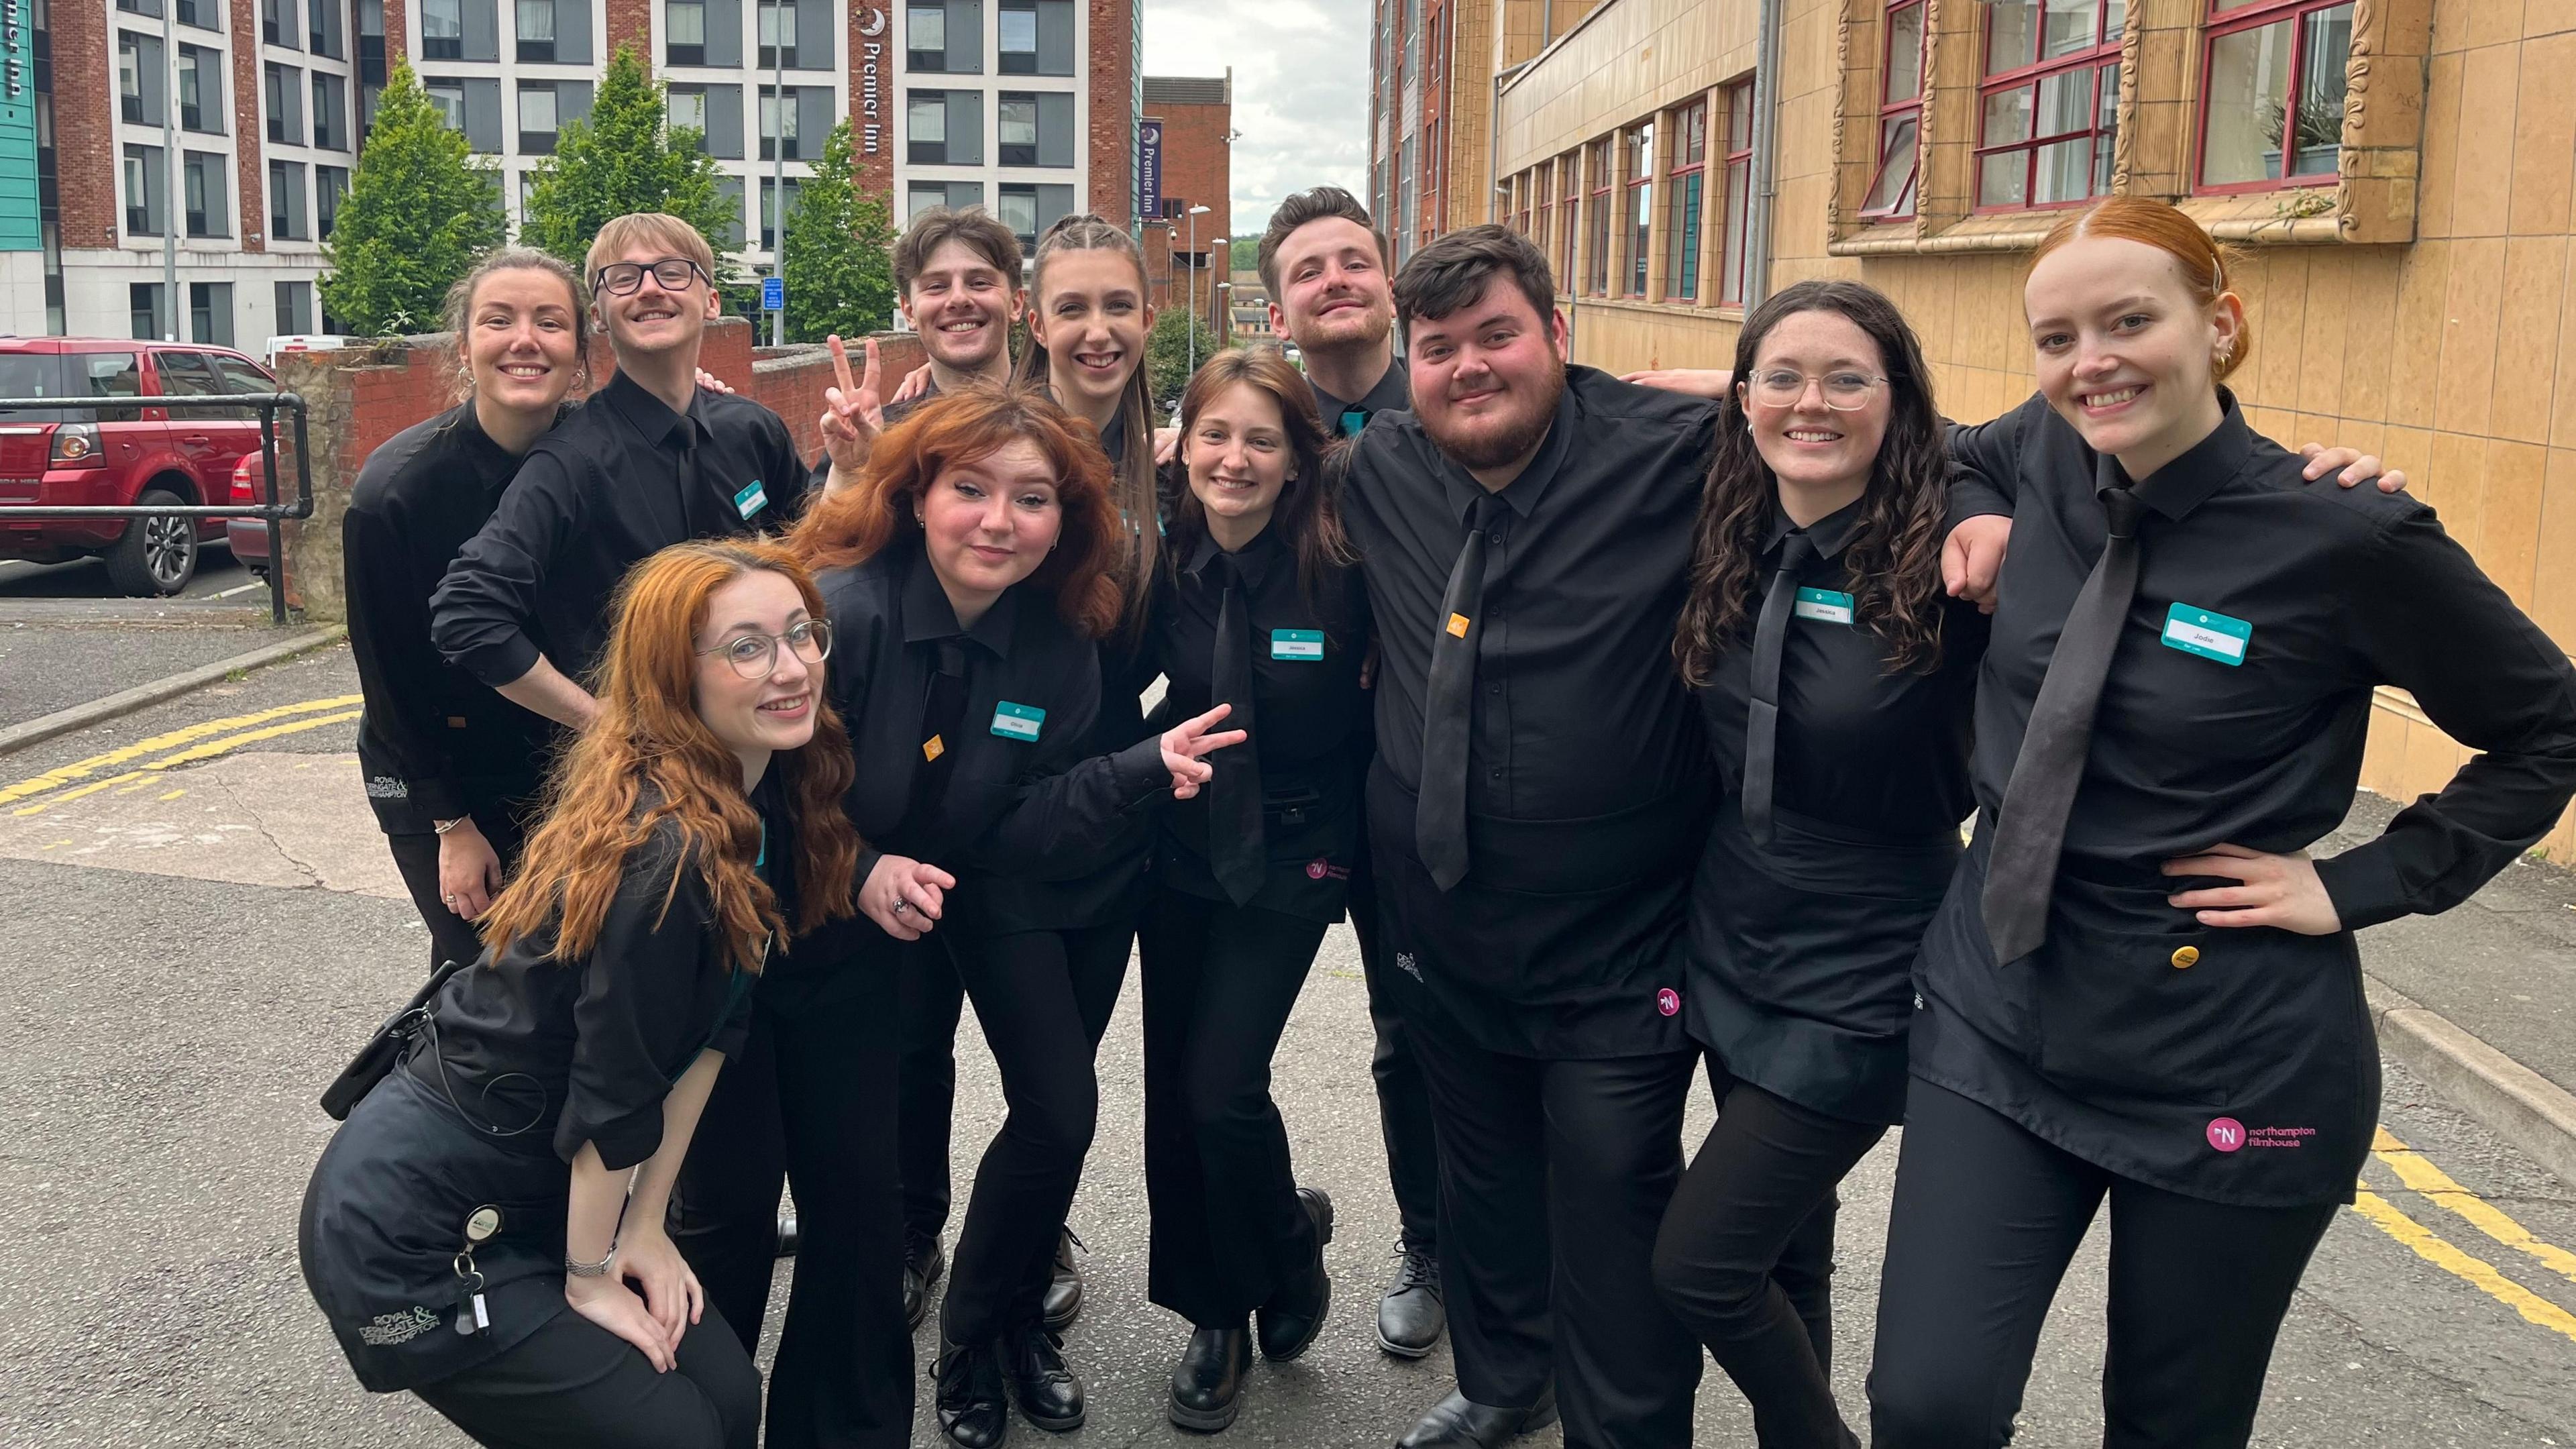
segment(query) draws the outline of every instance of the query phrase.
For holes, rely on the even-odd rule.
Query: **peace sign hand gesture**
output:
[[[1211,732],[1213,726],[1230,714],[1231,704],[1219,704],[1213,709],[1176,726],[1161,737],[1162,761],[1171,775],[1171,789],[1175,799],[1190,799],[1213,777],[1214,767],[1201,758],[1209,753],[1244,742],[1248,736],[1244,729]]]
[[[835,488],[854,484],[885,424],[880,388],[880,358],[874,339],[864,341],[864,375],[854,380],[846,346],[836,333],[826,340],[839,385],[827,388],[819,428],[833,468],[829,486]]]

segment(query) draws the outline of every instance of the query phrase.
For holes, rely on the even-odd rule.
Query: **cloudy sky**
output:
[[[1231,173],[1233,223],[1239,233],[1254,236],[1280,198],[1290,192],[1326,182],[1363,192],[1367,162],[1368,0],[1145,0],[1145,67],[1147,74],[1213,76],[1232,68],[1234,83],[1233,125],[1242,136],[1234,143]]]

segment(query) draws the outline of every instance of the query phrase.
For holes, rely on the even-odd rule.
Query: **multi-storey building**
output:
[[[1145,218],[1142,238],[1155,307],[1191,307],[1221,337],[1227,332],[1219,282],[1226,270],[1222,243],[1231,236],[1231,69],[1222,77],[1149,76],[1143,81],[1144,116],[1160,123],[1162,136],[1161,219]]]
[[[850,116],[860,183],[887,198],[898,223],[926,204],[985,204],[1029,241],[1058,216],[1083,209],[1131,222],[1141,35],[1138,0],[912,0],[900,6],[820,0],[0,0],[29,18],[39,243],[35,253],[0,252],[12,331],[165,335],[254,347],[271,334],[328,329],[315,287],[328,237],[391,57],[407,57],[447,120],[499,171],[511,220],[520,220],[534,172],[568,122],[586,115],[609,55],[631,46],[667,86],[672,123],[699,131],[734,203],[735,225],[717,242],[754,274],[772,265],[781,197],[790,210],[831,126]],[[0,78],[0,248],[7,247],[12,99]],[[164,295],[164,246],[176,237],[178,294]]]
[[[1395,247],[1398,263],[1420,245],[1447,230],[1494,219],[1491,125],[1494,77],[1526,62],[1602,0],[1546,0],[1523,7],[1500,0],[1374,0],[1371,37],[1370,166],[1366,202]]]

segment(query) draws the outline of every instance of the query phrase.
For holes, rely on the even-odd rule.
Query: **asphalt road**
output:
[[[432,1446],[464,1441],[412,1400],[359,1391],[304,1293],[292,1231],[302,1183],[331,1128],[312,1098],[368,1028],[418,981],[426,938],[391,882],[348,761],[354,681],[345,649],[328,650],[0,760],[0,960],[13,967],[0,1043],[0,1445]],[[2255,1442],[2271,1446],[2576,1446],[2576,1193],[2393,1067],[2383,1117],[2390,1136],[2364,1174],[2368,1194],[2330,1230],[2282,1334]],[[1318,1449],[1384,1445],[1448,1386],[1446,1354],[1404,1365],[1377,1352],[1367,1322],[1396,1226],[1378,1147],[1363,986],[1348,933],[1335,930],[1292,1022],[1275,1069],[1303,1179],[1331,1189],[1340,1208],[1334,1321],[1304,1361],[1260,1368],[1230,1442]],[[1103,1126],[1072,1221],[1089,1245],[1089,1303],[1067,1349],[1089,1384],[1092,1421],[1066,1447],[1200,1443],[1163,1422],[1163,1381],[1185,1330],[1146,1302],[1135,992],[1130,988],[1103,1051]],[[2099,1232],[2074,1267],[2045,1336],[2017,1443],[2051,1446],[2098,1442],[2103,1246]],[[1860,1416],[1892,1142],[1864,1161],[1844,1189],[1836,1382],[1848,1415]],[[999,1087],[971,1024],[961,1037],[958,1188],[999,1119]],[[1749,1416],[1713,1369],[1699,1392],[1699,1444],[1751,1446]],[[933,1446],[925,1388],[917,1445]],[[1014,1443],[1052,1442],[1022,1425]]]
[[[116,593],[101,562],[90,559],[47,565],[0,559],[0,728],[250,650],[297,630],[270,628],[267,588],[218,545],[201,550],[199,572],[182,594],[164,599],[134,599]]]

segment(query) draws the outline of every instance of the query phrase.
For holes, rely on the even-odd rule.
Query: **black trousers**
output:
[[[439,878],[439,836],[431,832],[388,834],[386,838],[394,863],[430,935],[430,970],[451,959],[470,964],[479,959],[483,947],[474,925],[445,906]],[[515,872],[526,842],[515,811],[504,805],[474,806],[471,812],[478,828],[495,850],[506,876]]]
[[[2217,1449],[2248,1441],[2278,1328],[2305,1266],[2337,1207],[2252,1208],[2207,1202],[2124,1179],[2045,1142],[1990,1108],[1916,1078],[1911,1084],[1882,1282],[1874,1365],[1868,1382],[1875,1449],[1999,1447],[2009,1440],[2043,1322],[2065,1268],[2107,1195],[2111,1217],[2108,1329],[2103,1388],[2106,1449]]]
[[[1135,928],[1125,923],[1076,930],[1023,932],[983,939],[957,938],[948,944],[1001,1077],[1007,1117],[979,1164],[943,1303],[943,1331],[950,1342],[968,1343],[1027,1326],[1038,1320],[1055,1250],[1096,1126],[1099,1093],[1093,1061],[1123,983]]]
[[[1672,1312],[1697,1336],[1750,1402],[1763,1449],[1857,1449],[1858,1442],[1842,1419],[1828,1379],[1832,1347],[1830,1293],[1838,1183],[1887,1130],[1883,1125],[1829,1117],[1731,1077],[1712,1054],[1707,1071],[1720,1113],[1666,1211],[1655,1247],[1654,1278]]]
[[[898,971],[899,1092],[897,1138],[904,1230],[907,1240],[937,1240],[947,1223],[951,1206],[951,1143],[956,1080],[955,1040],[965,991],[948,949],[942,948],[907,952]]]
[[[1492,1053],[1445,1029],[1414,1032],[1437,1123],[1441,1171],[1439,1200],[1442,1280],[1459,1386],[1471,1401],[1502,1407],[1531,1406],[1554,1375],[1567,1449],[1669,1449],[1690,1444],[1700,1351],[1654,1290],[1652,1260],[1657,1229],[1682,1171],[1680,1128],[1696,1051],[1593,1060],[1543,1060]]]
[[[710,1302],[701,1320],[684,1332],[670,1373],[658,1372],[641,1352],[621,1338],[568,1309],[508,1350],[464,1372],[416,1388],[417,1397],[490,1449],[755,1449],[760,1425],[760,1374],[732,1328]]]
[[[1406,1244],[1434,1253],[1438,1248],[1439,1160],[1429,1094],[1411,1035],[1388,977],[1394,969],[1380,928],[1374,876],[1363,857],[1348,883],[1347,910],[1358,940],[1374,1036],[1372,1069],[1391,1184]]]
[[[902,1303],[902,1245],[894,1166],[893,964],[884,954],[915,947],[889,941],[867,956],[761,982],[744,1056],[721,1072],[672,1198],[672,1233],[715,1306],[734,1324],[747,1350],[756,1347],[776,1268],[776,1222],[782,1179],[794,1187],[801,1241],[767,1397],[770,1449],[896,1449],[909,1443],[914,1391],[912,1343]]]
[[[1272,1056],[1324,935],[1325,923],[1162,889],[1148,908],[1139,935],[1143,1004],[1146,1178],[1151,1217],[1149,1299],[1203,1328],[1241,1328],[1253,1310],[1313,1263],[1320,1249],[1312,1221],[1296,1197],[1287,1131],[1270,1093]]]

